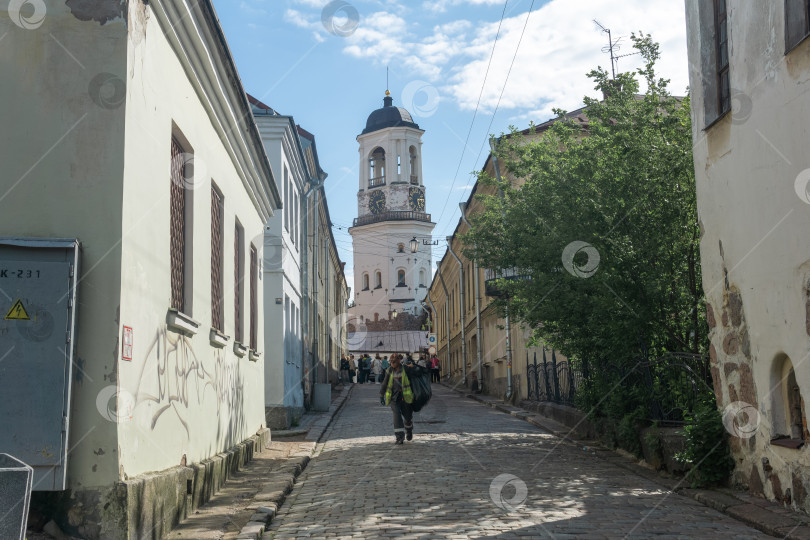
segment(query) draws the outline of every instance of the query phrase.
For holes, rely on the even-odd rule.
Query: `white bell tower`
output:
[[[420,315],[431,277],[431,245],[424,245],[423,240],[430,241],[434,224],[425,209],[425,190],[422,171],[422,131],[406,109],[394,107],[390,92],[386,91],[383,107],[372,112],[367,119],[366,127],[358,137],[360,166],[358,198],[358,215],[349,231],[353,239],[354,273],[354,306],[351,316],[362,321],[387,320],[393,312]],[[411,253],[410,242],[415,237],[419,243],[417,253]]]

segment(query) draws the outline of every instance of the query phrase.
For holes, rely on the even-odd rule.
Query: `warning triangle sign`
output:
[[[4,318],[4,319],[9,320],[31,320],[27,312],[20,299],[18,299],[12,306]]]

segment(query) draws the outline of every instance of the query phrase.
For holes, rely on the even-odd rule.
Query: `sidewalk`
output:
[[[602,447],[596,441],[585,441],[576,439],[571,428],[536,413],[506,404],[500,400],[487,395],[469,393],[466,388],[458,389],[444,384],[442,385],[466,397],[505,413],[524,420],[541,429],[561,439],[561,443],[570,448],[575,447],[663,486],[671,492],[691,498],[763,532],[769,535],[790,540],[810,540],[810,516],[794,511],[779,504],[745,493],[729,489],[690,489],[687,478],[679,478],[653,470],[640,464],[639,460],[627,452],[615,451]]]
[[[291,491],[296,479],[307,466],[317,444],[337,412],[343,405],[351,392],[352,386],[336,387],[337,396],[333,398],[329,411],[305,414],[300,425],[290,430],[272,432],[270,448],[254,455],[254,459],[232,477],[212,499],[165,537],[171,540],[242,540],[259,538],[275,515],[276,511]]]

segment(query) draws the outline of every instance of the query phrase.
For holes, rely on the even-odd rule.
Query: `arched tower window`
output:
[[[385,184],[385,151],[380,147],[376,147],[372,152],[369,159],[369,164],[370,168],[369,173],[369,187],[373,187]]]
[[[367,273],[362,274],[362,290],[368,290],[369,288],[369,277]]]
[[[397,286],[400,287],[404,287],[406,286],[405,279],[405,271],[401,269],[397,271],[397,277],[398,281]]]
[[[426,285],[426,274],[424,269],[420,269],[419,276],[419,286],[421,287],[425,287]]]
[[[409,169],[410,175],[410,183],[415,185],[419,185],[418,175],[418,171],[417,152],[415,146],[410,146],[409,151],[410,157],[409,155],[410,165]]]
[[[398,243],[397,248],[397,252],[400,253],[404,253],[404,244],[402,243]]]
[[[773,427],[772,438],[772,444],[794,448],[798,448],[797,445],[809,438],[802,393],[797,381],[791,360],[783,355],[775,360],[772,373],[772,382],[771,387],[775,390],[771,393],[772,399],[772,423]]]
[[[375,275],[375,288],[377,289],[381,288],[381,272],[376,270]]]

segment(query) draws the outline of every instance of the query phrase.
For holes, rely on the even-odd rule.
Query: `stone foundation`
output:
[[[269,406],[265,408],[265,418],[266,426],[272,430],[285,430],[289,429],[301,419],[306,410],[302,407]]]
[[[68,491],[55,493],[39,492],[32,497],[32,518],[54,519],[64,532],[90,540],[135,540],[163,538],[186,517],[211,498],[235,472],[252,460],[254,452],[260,452],[270,444],[270,429],[263,429],[255,435],[228,450],[199,463],[170,469],[125,480],[107,489],[90,489],[72,492]]]

